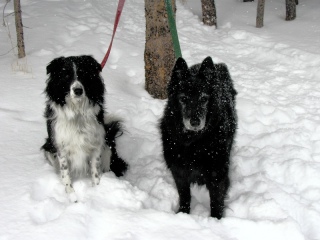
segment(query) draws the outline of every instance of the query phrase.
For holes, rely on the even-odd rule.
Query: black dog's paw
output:
[[[219,220],[223,217],[224,209],[224,207],[222,206],[217,206],[216,208],[212,208],[211,211],[211,217],[216,218]]]
[[[190,212],[190,206],[180,206],[177,213],[179,213],[180,212],[189,214]]]
[[[123,176],[128,169],[128,165],[123,159],[118,156],[113,156],[112,158],[110,167],[111,171],[113,171],[117,177],[119,177]]]

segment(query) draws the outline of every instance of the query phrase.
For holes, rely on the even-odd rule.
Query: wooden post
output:
[[[21,7],[20,0],[14,0],[15,22],[16,24],[17,42],[18,50],[18,58],[23,58],[26,56],[25,53],[24,36],[23,31],[23,27],[21,13]]]
[[[296,17],[296,0],[286,0],[286,19],[284,20],[289,21],[294,20]]]
[[[257,9],[256,26],[258,28],[262,28],[264,23],[264,12],[265,0],[258,0]]]
[[[216,9],[214,0],[201,0],[202,10],[202,20],[204,24],[209,26],[213,26],[217,27],[217,22]]]
[[[146,35],[144,58],[145,64],[145,87],[149,94],[156,98],[163,99],[167,98],[167,84],[170,79],[172,69],[175,63],[175,56],[172,39],[168,23],[168,17],[165,6],[165,0],[145,0]],[[172,4],[175,12],[175,0],[172,0]]]

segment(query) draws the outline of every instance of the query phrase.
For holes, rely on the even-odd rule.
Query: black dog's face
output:
[[[199,131],[203,129],[205,127],[208,110],[208,104],[210,96],[207,94],[203,92],[196,92],[193,95],[182,93],[178,95],[178,98],[181,109],[182,115],[182,119],[184,126],[187,130],[194,131]]]
[[[46,90],[47,95],[50,100],[62,106],[68,102],[76,104],[82,101],[86,98],[88,98],[90,102],[102,104],[103,103],[104,87],[103,81],[100,76],[101,68],[100,64],[90,56],[79,56],[75,57],[62,57],[54,59],[47,67],[47,74],[49,74]]]
[[[215,88],[217,87],[216,78],[216,74],[213,62],[212,62],[211,58],[207,58],[201,63],[189,68],[184,60],[180,57],[177,61],[172,73],[172,77],[168,87],[169,101],[175,101],[179,107],[182,122],[185,130],[190,131],[198,132],[202,130],[211,122],[218,121],[218,102],[214,102],[219,99],[215,94]]]

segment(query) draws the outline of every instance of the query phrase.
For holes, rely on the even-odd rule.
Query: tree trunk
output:
[[[22,58],[25,57],[25,51],[24,40],[23,27],[21,13],[21,9],[20,0],[14,0],[15,22],[16,24],[17,42],[18,50],[18,58]]]
[[[209,26],[213,26],[217,27],[217,22],[216,9],[214,0],[201,0],[202,8],[202,19],[204,24]]]
[[[286,0],[286,21],[290,21],[295,19],[296,17],[296,1],[294,0]]]
[[[175,57],[171,34],[169,29],[167,11],[166,13],[165,0],[145,0],[146,33],[146,39],[144,56],[145,66],[145,88],[153,97],[163,99],[167,98],[167,92],[166,90],[168,81],[170,80],[171,72],[175,62]],[[172,4],[175,13],[175,0],[172,0]]]
[[[257,9],[256,26],[257,28],[261,28],[263,27],[264,19],[264,12],[265,0],[258,0]]]

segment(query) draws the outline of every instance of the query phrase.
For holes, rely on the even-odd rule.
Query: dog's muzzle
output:
[[[202,130],[205,126],[205,118],[192,117],[190,118],[183,118],[183,123],[186,129],[190,131],[198,131]]]
[[[85,94],[83,85],[78,81],[75,81],[71,86],[70,90],[71,92],[71,97],[76,99],[83,98],[81,97]]]
[[[83,88],[77,87],[78,88],[74,88],[73,91],[75,95],[79,97],[80,96],[83,94]]]

